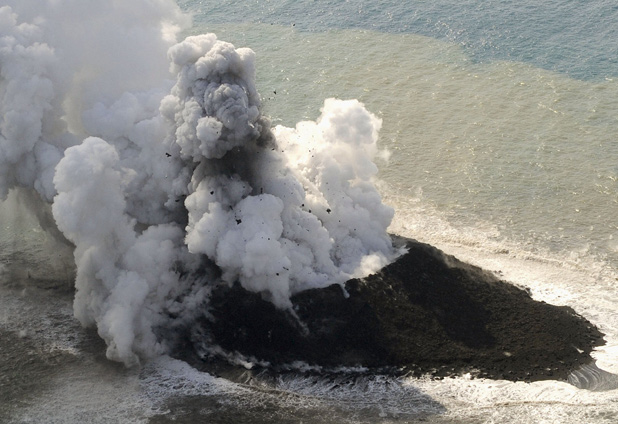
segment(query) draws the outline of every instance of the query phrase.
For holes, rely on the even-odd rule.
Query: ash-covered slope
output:
[[[227,353],[237,353],[282,370],[295,361],[328,367],[361,366],[394,372],[446,376],[470,372],[480,377],[528,381],[548,379],[566,380],[570,372],[591,361],[590,352],[603,343],[603,333],[569,307],[560,307],[533,300],[527,292],[499,279],[493,274],[460,261],[429,245],[410,240],[404,240],[409,252],[377,273],[365,278],[346,282],[347,297],[339,285],[305,291],[291,298],[295,315],[276,308],[257,294],[248,292],[237,285],[233,287],[221,286],[212,294],[210,316],[202,319],[199,327],[192,330],[196,341],[210,340],[209,346],[218,345]],[[207,361],[214,356],[206,354]]]

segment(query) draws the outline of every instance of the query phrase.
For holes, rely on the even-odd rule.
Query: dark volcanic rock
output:
[[[279,310],[256,294],[247,292],[238,286],[216,288],[211,299],[211,316],[202,319],[195,329],[193,337],[208,338],[210,344],[217,345],[227,351],[269,362],[274,368],[297,361],[329,367],[350,366],[389,369],[396,372],[445,376],[470,372],[481,377],[515,380],[566,379],[569,372],[591,361],[590,351],[603,343],[603,333],[569,307],[559,307],[532,300],[527,292],[499,279],[493,274],[460,261],[427,244],[406,240],[409,251],[393,263],[367,278],[350,280],[345,285],[348,295],[338,286],[306,291],[293,297],[294,312]]]

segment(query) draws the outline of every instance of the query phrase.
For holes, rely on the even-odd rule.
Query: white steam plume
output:
[[[175,45],[173,32],[185,22],[174,2],[166,0],[100,1],[88,8],[81,1],[21,0],[0,8],[0,92],[2,115],[0,134],[0,192],[4,195],[15,185],[34,189],[50,203],[58,228],[75,246],[76,277],[75,316],[85,325],[95,325],[108,346],[107,357],[130,365],[167,350],[167,330],[186,324],[207,311],[208,294],[215,284],[240,282],[245,289],[262,294],[280,308],[290,307],[290,296],[305,289],[323,287],[372,272],[389,262],[396,254],[386,231],[394,211],[383,204],[372,182],[378,169],[373,165],[381,122],[356,101],[327,100],[317,122],[301,122],[294,128],[275,127],[260,113],[260,99],[255,86],[254,52],[218,40],[213,34],[190,37]],[[171,60],[170,83],[163,60]],[[70,36],[64,28],[77,28],[78,36]]]

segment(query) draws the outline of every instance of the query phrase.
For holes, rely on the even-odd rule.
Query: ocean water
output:
[[[357,98],[383,119],[380,143],[393,154],[388,162],[380,165],[381,178],[387,183],[389,193],[422,200],[450,218],[456,227],[472,227],[481,223],[495,228],[500,237],[552,251],[583,252],[617,266],[616,224],[613,216],[618,200],[616,189],[618,146],[614,137],[616,124],[618,53],[613,42],[617,35],[618,10],[606,2],[529,2],[424,2],[400,4],[393,2],[271,2],[239,3],[179,2],[195,14],[193,32],[211,31],[239,46],[250,46],[258,54],[258,86],[264,98],[264,111],[276,122],[290,127],[300,120],[317,118],[324,97]]]
[[[465,260],[501,274],[507,280],[529,288],[536,299],[572,307],[606,333],[607,344],[593,354],[600,368],[618,374],[618,141],[618,7],[609,1],[416,1],[255,0],[250,2],[178,0],[179,7],[193,15],[193,23],[182,35],[215,32],[219,39],[256,51],[257,86],[265,113],[275,125],[294,127],[298,121],[317,119],[325,98],[357,99],[382,120],[378,146],[388,153],[378,158],[378,187],[384,202],[396,209],[390,231],[430,243]],[[618,390],[594,391],[578,389],[564,382],[517,383],[460,378],[441,380],[390,380],[379,376],[336,381],[297,377],[264,382],[249,374],[227,379],[197,372],[182,362],[163,357],[137,370],[105,360],[105,344],[90,330],[83,330],[72,317],[72,255],[43,224],[50,214],[42,206],[10,198],[2,207],[3,294],[0,298],[1,374],[0,422],[181,422],[368,423],[425,422],[614,423],[618,418]]]

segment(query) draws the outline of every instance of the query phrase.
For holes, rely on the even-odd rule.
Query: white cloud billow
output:
[[[77,1],[15,0],[0,9],[0,195],[17,186],[36,190],[51,206],[58,228],[75,246],[76,279],[75,316],[85,325],[95,325],[108,346],[107,357],[131,365],[168,349],[170,329],[185,325],[208,309],[208,295],[213,285],[240,283],[245,289],[262,294],[280,308],[291,307],[290,297],[299,291],[339,283],[375,271],[397,256],[386,230],[393,216],[393,208],[383,205],[374,184],[378,134],[382,122],[356,101],[327,100],[317,122],[301,122],[295,128],[275,127],[260,113],[260,99],[255,84],[255,54],[248,48],[237,49],[212,34],[189,37],[180,43],[174,43],[175,32],[187,22],[172,0],[99,1],[92,9]],[[68,36],[67,27],[74,28],[81,37]]]

